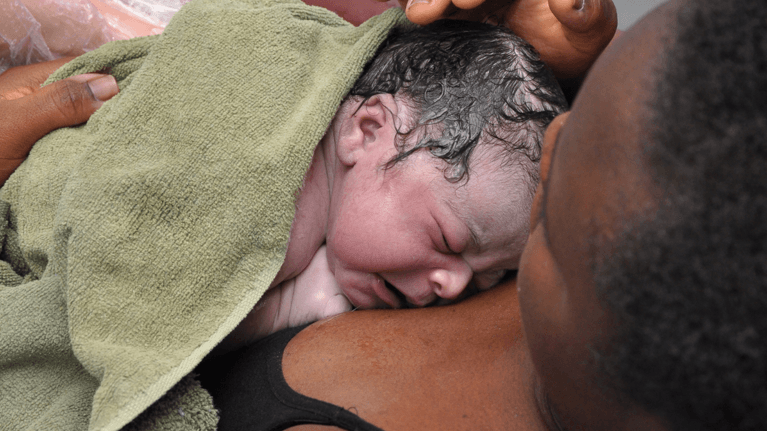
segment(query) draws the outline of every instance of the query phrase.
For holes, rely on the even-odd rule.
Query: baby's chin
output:
[[[379,276],[374,274],[349,272],[336,272],[336,278],[344,294],[357,309],[368,309],[399,308],[403,304],[394,292],[399,292],[391,286],[387,285],[385,281]]]

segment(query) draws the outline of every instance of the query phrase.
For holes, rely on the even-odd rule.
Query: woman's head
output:
[[[519,286],[525,329],[542,386],[544,408],[550,406],[566,429],[601,429],[746,430],[763,428],[767,406],[765,344],[760,340],[767,330],[767,224],[767,178],[763,177],[767,163],[767,8],[761,2],[673,2],[653,13],[607,51],[594,68],[565,123],[556,120],[547,136],[548,152],[542,163],[543,182],[533,214],[533,232],[521,264]]]
[[[650,102],[650,135],[643,147],[651,164],[660,203],[656,212],[627,223],[596,261],[595,281],[601,298],[616,317],[621,328],[603,351],[601,365],[611,382],[649,410],[665,416],[675,430],[763,430],[767,419],[767,302],[767,3],[742,1],[720,2],[709,1],[692,4],[679,10],[676,41],[667,52],[654,97]]]

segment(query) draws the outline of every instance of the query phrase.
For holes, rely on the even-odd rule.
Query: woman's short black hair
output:
[[[417,117],[401,131],[400,154],[388,164],[393,165],[419,149],[426,148],[435,156],[447,161],[450,167],[444,173],[450,181],[459,181],[469,174],[470,155],[481,138],[490,138],[493,143],[503,147],[509,156],[507,161],[521,164],[528,170],[531,194],[537,184],[542,135],[546,127],[555,116],[567,109],[567,104],[555,79],[531,46],[505,28],[481,23],[450,20],[444,20],[422,27],[397,28],[393,31],[348,94],[365,99],[380,93],[401,94]],[[416,137],[414,144],[408,137]]]
[[[679,8],[674,38],[657,75],[655,98],[648,106],[650,135],[644,145],[659,196],[658,212],[627,223],[618,239],[602,248],[603,257],[595,257],[595,280],[600,297],[620,322],[618,333],[598,351],[597,360],[608,384],[651,413],[661,416],[676,430],[761,430],[767,428],[767,2],[746,0],[694,0]]]

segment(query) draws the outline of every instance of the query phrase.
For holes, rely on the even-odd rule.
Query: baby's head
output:
[[[549,70],[540,62],[532,47],[502,27],[458,21],[442,21],[422,28],[394,30],[352,89],[331,126],[340,167],[333,178],[327,240],[329,264],[342,288],[356,306],[367,307],[401,304],[401,298],[417,305],[426,305],[438,297],[454,299],[472,282],[480,290],[497,283],[506,271],[516,269],[529,231],[529,211],[537,182],[543,130],[556,115],[566,109],[565,99]]]

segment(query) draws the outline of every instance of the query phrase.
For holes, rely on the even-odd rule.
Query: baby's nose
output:
[[[457,298],[465,289],[472,278],[473,272],[465,262],[461,261],[456,263],[453,267],[444,269],[436,269],[431,271],[428,275],[428,280],[434,293],[441,298],[451,300]]]

